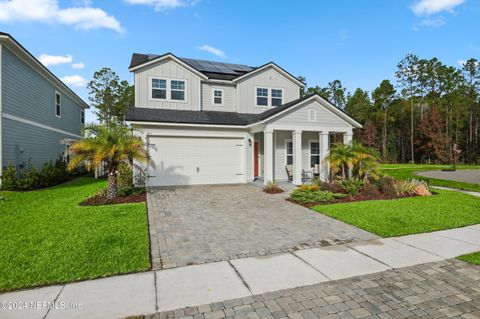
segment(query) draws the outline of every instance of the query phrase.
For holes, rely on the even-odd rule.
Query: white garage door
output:
[[[235,138],[173,137],[149,137],[149,152],[154,165],[149,168],[149,176],[148,185],[153,186],[186,185],[207,184],[240,183],[244,182],[244,140]]]

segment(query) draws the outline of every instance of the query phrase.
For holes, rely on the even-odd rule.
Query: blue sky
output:
[[[426,58],[435,56],[447,64],[459,66],[459,62],[471,57],[480,58],[480,0],[368,0],[280,1],[176,0],[64,0],[0,0],[0,30],[11,34],[33,54],[38,57],[58,76],[63,79],[82,97],[88,102],[88,95],[84,85],[92,76],[93,72],[105,66],[114,69],[122,78],[132,82],[134,77],[127,71],[132,52],[160,54],[169,51],[179,56],[247,64],[255,66],[272,60],[293,74],[306,76],[309,86],[324,85],[335,79],[340,79],[351,92],[360,87],[371,91],[384,79],[392,79],[398,61],[410,52]],[[87,121],[94,119],[88,111]]]

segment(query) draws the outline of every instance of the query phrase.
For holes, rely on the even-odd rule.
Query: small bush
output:
[[[320,186],[316,185],[312,185],[314,184],[310,185],[301,185],[299,188],[299,189],[307,191],[318,191],[320,190]]]
[[[412,180],[397,180],[393,185],[394,190],[397,195],[410,195],[414,194],[415,188],[416,188],[418,184]]]
[[[330,202],[338,198],[341,198],[345,196],[344,194],[338,194],[327,191],[313,190],[306,188],[299,187],[291,193],[290,197],[292,201],[296,202],[300,204],[309,204],[325,202]]]
[[[345,193],[345,191],[341,184],[340,183],[336,181],[331,181],[333,182],[321,182],[319,185],[321,190],[328,191],[335,193]]]
[[[396,179],[392,177],[387,175],[382,175],[379,179],[375,181],[375,183],[381,192],[387,195],[395,195],[396,193],[394,186],[395,182],[397,181]]]
[[[360,191],[364,184],[363,180],[355,178],[350,178],[352,179],[344,180],[341,183],[341,185],[345,191],[352,196],[358,195]]]
[[[373,183],[367,182],[366,181],[360,191],[360,193],[363,193],[369,196],[380,196],[381,194],[381,192],[377,185]]]
[[[3,173],[1,177],[2,181],[2,189],[8,191],[13,191],[17,189],[17,173],[15,167],[11,164],[9,164],[6,169],[3,170]]]
[[[282,190],[275,181],[270,181],[264,186],[263,191],[270,194],[282,193],[283,192],[283,188]]]
[[[118,190],[118,196],[121,197],[135,195],[140,195],[145,193],[146,191],[147,190],[143,187],[127,187]]]

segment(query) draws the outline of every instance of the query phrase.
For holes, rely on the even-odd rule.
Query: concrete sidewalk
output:
[[[462,228],[408,236],[374,240],[357,243],[297,251],[293,253],[262,257],[253,257],[221,262],[133,274],[16,292],[0,295],[0,318],[119,318],[201,305],[274,291],[380,272],[387,270],[443,260],[471,252],[480,251],[480,224]]]

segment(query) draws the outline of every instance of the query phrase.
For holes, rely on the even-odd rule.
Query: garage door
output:
[[[188,185],[209,184],[241,183],[244,182],[244,140],[233,138],[173,137],[149,137],[149,151],[153,164],[149,169],[149,176],[148,185],[153,186]]]

